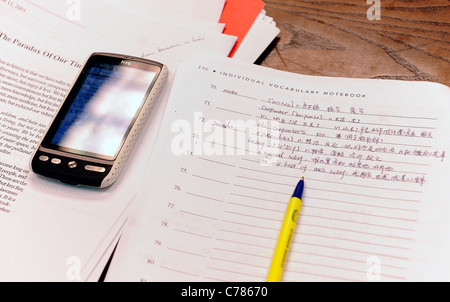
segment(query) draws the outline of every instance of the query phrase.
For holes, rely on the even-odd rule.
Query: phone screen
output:
[[[68,98],[72,102],[62,109],[64,115],[60,119],[58,126],[52,133],[50,139],[50,144],[61,150],[77,154],[96,157],[108,160],[113,160],[123,144],[147,95],[149,89],[157,74],[154,70],[140,66],[146,64],[132,63],[124,64],[101,62],[94,62],[83,71],[84,75],[79,78],[80,82],[75,84],[72,96]]]

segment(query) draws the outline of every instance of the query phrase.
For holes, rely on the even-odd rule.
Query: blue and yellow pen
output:
[[[279,282],[281,279],[291,243],[296,225],[297,218],[302,204],[302,199],[301,201],[304,185],[304,179],[303,176],[298,183],[294,192],[289,202],[288,206],[278,240],[270,269],[268,275],[267,282]]]

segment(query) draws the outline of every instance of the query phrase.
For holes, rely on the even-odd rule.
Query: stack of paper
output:
[[[134,197],[139,186],[155,141],[164,112],[174,75],[180,61],[196,53],[205,52],[225,57],[229,56],[237,41],[242,41],[242,58],[251,61],[258,56],[276,31],[263,38],[257,38],[263,28],[274,25],[265,15],[260,4],[237,38],[227,32],[235,20],[219,22],[225,7],[225,0],[152,0],[138,1],[101,0],[97,1],[18,0],[0,2],[0,117],[2,132],[0,136],[0,227],[3,231],[0,235],[0,281],[94,281],[98,279],[120,235],[124,224],[133,206]],[[31,172],[29,164],[33,151],[87,57],[92,53],[101,51],[120,53],[147,58],[166,64],[170,70],[169,81],[151,118],[139,141],[123,175],[113,187],[102,191],[73,187],[42,179]]]
[[[255,62],[262,53],[273,40],[280,32],[272,18],[268,17],[264,9],[264,2],[261,0],[228,0],[223,11],[220,21],[226,24],[224,33],[237,36],[238,41],[229,56],[243,61]]]
[[[229,56],[243,61],[251,62],[255,62],[268,46],[280,32],[273,19],[267,16],[264,9],[265,3],[261,0],[187,0],[183,1],[177,0],[168,0],[163,2],[155,0],[146,1],[144,0],[134,0],[130,1],[118,0],[106,0],[107,2],[127,11],[145,17],[149,17],[172,22],[186,26],[199,26],[222,32],[225,34],[237,37],[236,43],[231,51]]]

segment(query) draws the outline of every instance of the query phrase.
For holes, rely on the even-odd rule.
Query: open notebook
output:
[[[450,194],[447,178],[449,169],[450,133],[450,89],[443,85],[432,83],[303,76],[240,63],[229,59],[204,58],[185,61],[178,70],[156,146],[146,170],[142,188],[137,196],[137,207],[128,221],[107,275],[107,281],[262,281],[266,278],[287,204],[298,180],[302,175],[306,179],[302,206],[283,281],[357,281],[450,280],[449,260],[450,244],[449,226]]]

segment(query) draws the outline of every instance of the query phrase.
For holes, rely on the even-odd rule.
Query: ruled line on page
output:
[[[276,240],[278,235],[275,231],[273,236],[261,235],[261,233],[254,234],[254,233],[243,232],[242,230],[238,231],[236,231],[228,229],[218,229],[219,232],[227,233],[228,234],[232,234],[233,236],[237,235],[242,236],[253,238],[265,239],[269,239]]]
[[[343,227],[337,227],[332,225],[326,224],[319,224],[311,222],[303,222],[302,220],[301,225],[316,228],[328,230],[338,231],[344,233],[353,233],[361,235],[366,235],[371,237],[375,237],[388,239],[392,239],[404,241],[411,241],[415,240],[412,237],[403,235],[404,236],[383,233],[379,233],[371,231],[363,231],[360,229],[351,229]],[[232,224],[238,224],[246,227],[255,228],[265,228],[263,229],[274,231],[273,236],[265,236],[265,238],[276,239],[277,237],[278,226],[268,227],[262,227],[258,225],[237,221],[225,220],[223,221]],[[246,236],[257,237],[263,237],[250,233],[241,231],[234,233],[239,234]],[[225,233],[226,229],[223,229],[221,231]]]
[[[288,264],[300,264],[301,269],[307,269],[301,264],[308,264],[312,266],[319,267],[324,267],[329,266],[320,260],[314,261],[316,258],[320,258],[324,260],[331,260],[336,269],[343,270],[347,270],[349,267],[341,266],[335,266],[335,263],[340,263],[343,261],[347,262],[351,262],[362,265],[363,265],[366,269],[367,265],[366,261],[362,261],[357,259],[346,257],[337,257],[333,254],[318,254],[314,253],[300,252],[295,250],[291,252],[294,255],[303,255],[312,257],[308,262],[299,259],[295,256],[288,259],[287,264],[287,271],[301,273],[302,271],[297,269],[295,270],[290,269],[291,265]],[[391,265],[383,263],[383,267],[388,269],[393,270],[399,274],[403,274],[407,269],[405,266]],[[401,275],[386,274],[386,276],[393,276],[401,278]]]
[[[403,129],[404,128],[412,128],[424,130],[436,130],[436,128],[434,127],[422,126],[418,126],[414,125],[414,126],[409,125],[389,124],[378,123],[362,122],[356,123],[354,122],[338,120],[327,120],[320,118],[309,118],[309,120],[322,121],[326,121],[335,123],[340,124],[363,125],[374,126],[380,126],[395,127]],[[259,115],[252,115],[253,118],[257,118],[263,120],[272,121],[275,119],[267,117],[266,117]],[[278,114],[284,117],[290,118],[293,119],[297,119],[298,117],[299,116],[292,115],[288,115],[281,113],[276,113],[276,112],[273,114]],[[302,127],[306,127],[303,125],[290,123],[289,125],[293,126]]]
[[[204,195],[188,192],[184,192],[187,194],[192,196],[201,198],[210,200],[215,201],[222,203],[226,202],[224,201],[219,199]]]
[[[362,274],[360,275],[365,275],[367,274],[367,270],[361,270],[353,269],[336,265],[328,265],[324,264],[314,263],[303,261],[288,261],[288,263],[293,263],[298,264],[304,266],[320,267],[328,269],[337,270],[348,272],[352,272]],[[306,272],[302,270],[298,270],[287,268],[284,270],[287,272],[301,274],[309,275],[313,275],[314,274],[310,272]],[[383,277],[388,277],[393,279],[402,280],[404,279],[404,277],[400,275],[391,275],[383,274]],[[351,281],[356,281],[354,280],[340,277],[336,277],[331,275],[326,275],[326,276],[330,278],[346,280]],[[320,275],[320,276],[324,276],[325,275]]]
[[[262,256],[254,254],[255,253],[246,253],[238,252],[235,250],[227,250],[222,248],[221,250],[224,251],[241,254],[251,255],[253,257],[262,257]],[[241,242],[233,240],[228,241],[230,242],[244,245],[248,245],[247,244],[246,242]],[[309,263],[312,265],[320,266],[324,267],[328,265],[313,263]],[[345,270],[349,268],[343,267],[334,267],[336,268]],[[386,256],[393,257],[397,257],[399,256],[387,254],[389,255]],[[362,242],[365,244],[371,244],[370,242],[368,243]],[[340,260],[346,260],[344,259],[340,258],[342,259]],[[296,261],[299,263],[302,263],[300,262]],[[400,268],[403,269],[404,271],[404,268]],[[397,247],[392,247],[395,248]],[[389,247],[388,245],[387,247]],[[291,260],[290,262],[292,262]],[[296,262],[295,260],[294,262]]]
[[[321,244],[311,243],[304,241],[299,242],[295,241],[293,243],[299,246],[296,248],[300,250],[302,249],[302,245],[308,246],[312,246],[317,248],[321,248],[329,250],[338,250],[346,252],[357,253],[365,255],[373,255],[375,252],[377,256],[379,256],[406,261],[410,261],[411,259],[407,257],[399,255],[395,255],[384,253],[385,252],[381,253],[379,251],[367,250],[356,248],[345,248],[341,246],[337,246]]]
[[[263,259],[269,260],[272,258],[266,255],[262,255],[248,252],[249,251],[245,251],[239,250],[241,251],[233,250],[219,247],[215,247],[212,249],[216,250],[230,253],[237,254],[248,255],[246,256],[257,257]]]
[[[245,98],[255,100],[259,100],[255,97],[249,96],[238,94],[236,95],[243,98]]]
[[[202,157],[197,157],[198,159],[209,162],[217,164],[224,165],[230,167],[235,167],[235,165],[227,163],[222,161],[214,160]]]
[[[267,267],[262,265],[258,265],[258,264],[239,261],[230,259],[215,257],[210,257],[210,259],[215,260],[221,261],[222,262],[231,263],[243,266],[250,267],[256,267],[264,269],[267,269]]]
[[[342,194],[363,197],[365,197],[373,199],[379,199],[395,201],[409,202],[416,203],[420,203],[421,201],[422,200],[395,198],[384,196],[373,195],[363,194],[347,191],[330,190],[321,188],[308,187],[308,190],[316,190],[322,192],[327,192],[337,194]],[[261,187],[252,186],[248,185],[233,184],[233,186],[252,190],[261,191],[278,194],[284,195],[288,195],[291,193],[272,190],[264,189]]]
[[[237,184],[232,184],[236,187],[240,187],[241,188],[255,190],[263,192],[279,194],[285,196],[290,194],[291,193],[282,192],[273,190],[269,190],[261,188],[254,187],[241,185]]]
[[[273,221],[278,223],[280,220],[279,218],[265,217],[261,217],[256,215],[252,215],[245,212],[239,212],[226,210],[224,212],[229,214],[242,216],[247,218],[251,218],[263,220],[264,222]]]
[[[245,204],[241,203],[233,202],[226,202],[229,204],[233,205],[233,206],[249,208],[249,209],[265,211],[272,213],[276,213],[283,214],[286,212],[284,211],[279,209],[265,208],[258,206]],[[257,198],[259,202],[260,199],[261,198]],[[254,198],[255,197],[251,198],[254,199]],[[286,203],[281,203],[284,204]]]
[[[166,249],[167,249],[174,252],[181,253],[181,254],[193,256],[203,258],[207,258],[207,256],[202,254],[192,252],[175,248],[170,247],[166,247]]]
[[[290,271],[289,269],[285,269],[286,272],[289,273],[293,273],[301,275],[318,277],[323,278],[330,280],[338,280],[348,282],[356,282],[360,281],[359,279],[355,278],[354,279],[330,274],[322,274],[310,272],[298,271]],[[284,279],[286,279],[286,281],[296,282],[295,281],[299,279],[294,279],[290,280],[289,277]]]
[[[239,151],[246,151],[236,146],[232,145],[224,144],[213,141],[210,141],[206,139],[204,139],[203,142],[209,143],[213,145],[216,145],[231,149],[233,149]]]
[[[391,211],[393,210],[401,212],[409,212],[418,213],[418,209],[413,209],[398,207],[390,207],[378,204],[372,204],[353,202],[342,200],[327,198],[323,198],[311,195],[311,196],[304,195],[304,199],[311,200],[320,200],[333,202],[337,203],[341,203],[345,204],[358,206],[367,207],[378,209],[383,209]]]
[[[351,195],[361,197],[365,197],[375,199],[379,199],[395,201],[402,201],[407,202],[420,203],[421,201],[422,200],[413,199],[395,198],[384,196],[374,195],[362,194],[353,192],[345,191],[334,190],[326,189],[322,188],[308,187],[309,190],[321,191],[322,192],[327,192],[335,194],[340,194]]]
[[[379,171],[384,172],[380,166],[384,163],[392,163],[400,165],[428,166],[428,164],[414,164],[410,162],[390,161],[383,160],[372,162],[368,161],[375,166],[379,166],[378,168],[370,167],[364,167],[363,165],[355,166],[344,165],[340,164],[337,158],[342,159],[358,160],[358,159],[346,156],[341,156],[337,157],[332,155],[326,154],[318,154],[313,156],[313,161],[306,158],[301,158],[301,164],[307,163],[314,164],[314,165],[319,164],[328,166],[332,166],[351,169],[360,170]],[[395,169],[391,166],[387,165],[388,166],[382,167],[388,172],[398,172],[410,174],[425,175],[427,174],[425,172],[407,171],[400,171]],[[281,154],[276,156],[276,159],[297,162],[300,160],[298,159],[285,157]],[[245,160],[257,163],[261,163],[259,161],[252,159],[243,159]],[[300,153],[310,154],[308,152],[304,151],[297,151]],[[332,163],[335,158],[337,161],[336,163]],[[329,160],[329,163],[325,162]]]
[[[390,191],[391,190],[396,191],[400,191],[414,193],[418,194],[423,193],[422,191],[414,190],[404,190],[400,188],[391,188],[376,186],[371,186],[359,184],[355,184],[346,182],[346,183],[339,182],[328,180],[313,178],[308,177],[308,181],[324,183],[335,184],[342,186],[347,186],[372,189],[382,190],[386,190]]]
[[[412,136],[389,134],[365,133],[358,133],[361,131],[352,131],[344,129],[338,128],[333,128],[321,126],[316,126],[313,128],[309,126],[300,125],[296,124],[288,124],[289,126],[298,128],[307,129],[302,133],[301,133],[301,137],[310,137],[318,139],[317,130],[321,130],[334,131],[341,133],[343,133],[340,137],[323,135],[319,137],[322,140],[333,140],[341,142],[345,141],[357,143],[363,141],[357,141],[354,137],[348,138],[345,136],[352,135],[367,135],[374,138],[376,137],[387,136],[403,137],[408,139],[425,140],[433,140],[429,137]],[[404,144],[396,142],[390,142],[382,140],[378,141],[374,142],[374,144],[378,145],[380,144],[398,146],[420,147],[423,148],[433,148],[430,145]],[[257,133],[251,133],[248,128],[244,130],[233,128],[227,128],[226,131],[233,131],[238,132],[245,133],[249,135],[257,136]],[[270,127],[259,125],[255,128],[260,129],[262,128],[268,131],[274,131],[274,133],[280,132]],[[305,144],[305,141],[287,141],[289,142],[299,144]],[[287,140],[280,137],[276,139],[282,142]],[[289,132],[284,135],[300,135],[295,133],[289,133]],[[224,128],[219,125],[213,125],[213,127],[218,128]],[[315,130],[317,131],[312,133],[307,133],[306,130],[310,131]],[[272,119],[268,121],[274,122]],[[327,146],[323,144],[319,146]],[[355,127],[354,123],[351,125]]]
[[[409,165],[426,167],[429,166],[429,163],[406,162],[404,161],[396,161],[384,159],[376,162],[381,163],[389,163],[405,165]],[[339,155],[339,157],[328,153],[325,153],[314,156],[324,157],[337,158],[356,160],[358,159],[349,156]],[[315,155],[305,150],[297,150],[296,153],[307,154],[305,155],[313,156]],[[281,151],[293,151],[291,150],[280,146],[276,148]],[[283,159],[295,161],[295,160],[288,157],[278,156],[278,158]],[[261,162],[254,159],[248,158],[243,159],[245,160],[259,163]],[[244,150],[251,155],[261,155],[258,153],[252,154],[250,149]],[[347,150],[347,149],[339,147],[332,147],[334,151],[338,149]],[[319,147],[330,147],[325,145],[316,145]],[[363,152],[372,152],[370,151],[360,151]],[[384,153],[385,155],[390,154],[388,153]],[[302,159],[303,162],[307,159]]]
[[[420,186],[426,184],[426,179],[422,176],[417,176],[411,175],[404,179],[399,178],[401,177],[385,178],[387,179],[366,176],[362,177],[359,175],[355,175],[351,173],[342,174],[338,173],[343,170],[337,170],[332,173],[333,171],[320,171],[313,169],[307,168],[303,168],[301,171],[305,173],[307,172],[319,175],[335,176],[335,178],[343,179],[346,178],[371,180],[379,182],[392,183],[399,183],[415,185]],[[300,171],[297,167],[283,167],[283,169],[288,170]],[[352,167],[347,170],[353,169]]]
[[[353,157],[342,155],[335,155],[332,153],[328,153],[324,152],[319,154],[315,154],[311,153],[311,149],[303,149],[305,150],[297,149],[296,153],[304,154],[316,158],[321,158],[339,159],[360,160],[360,159]],[[422,166],[429,166],[429,163],[416,163],[403,161],[385,160],[387,159],[373,161],[375,160],[362,159],[362,161],[368,162],[373,164],[390,163],[407,165]],[[325,144],[317,144],[311,148],[328,148],[332,150],[331,152],[336,152],[336,150],[351,151],[353,149],[349,149],[342,146],[328,146]],[[360,152],[366,153],[370,156],[376,156],[377,154],[381,155],[389,156],[387,155],[396,156],[404,156],[400,154],[390,153],[386,151],[378,151],[375,153],[369,150],[357,150]],[[292,146],[284,146],[280,145],[274,150],[281,151],[287,151],[292,152]],[[260,153],[256,153],[248,147],[245,151],[249,154],[254,155],[261,155]],[[276,154],[280,159],[295,160],[287,157],[279,156],[282,154]],[[306,146],[312,146],[306,142],[295,142],[295,144],[302,144]],[[259,146],[250,141],[249,144],[253,144],[257,147]],[[416,155],[415,157],[420,157],[420,155]],[[230,145],[226,147],[232,148]],[[303,159],[304,161],[308,159]]]
[[[190,235],[204,238],[208,239],[212,239],[213,237],[203,234],[202,234],[195,232],[191,232],[184,230],[176,228],[173,228],[173,230],[177,232],[184,233],[186,235]]]
[[[194,277],[199,278],[200,276],[199,274],[195,274],[190,271],[187,271],[181,270],[178,268],[174,268],[162,265],[158,266],[162,269],[178,273],[191,276]]]
[[[280,204],[286,204],[286,202],[284,199],[283,201],[279,200],[268,199],[264,198],[258,197],[258,200],[261,200],[270,202]],[[230,195],[241,197],[243,197],[248,198],[253,200],[255,197],[256,196],[240,194],[232,192],[231,191]]]
[[[366,236],[383,239],[392,239],[404,241],[408,241],[410,242],[414,240],[413,238],[409,237],[392,236],[392,235],[362,231],[351,229],[339,228],[327,225],[320,225],[308,223],[303,223],[300,225],[316,228],[321,228],[327,230],[339,231],[343,233],[355,233]],[[237,231],[226,229],[219,229],[220,232],[228,233],[241,236],[253,238],[265,239],[276,240],[278,237],[278,233],[275,228],[273,228],[274,232],[270,236],[266,234],[267,235],[262,235],[248,232],[250,231],[244,232],[243,230]],[[301,233],[301,228],[298,233]]]
[[[380,218],[394,220],[398,221],[399,220],[403,220],[403,221],[415,223],[419,221],[416,219],[412,219],[401,217],[396,217],[383,215],[379,215],[372,213],[365,213],[354,211],[350,211],[339,209],[335,209],[317,206],[313,205],[313,203],[303,204],[303,208],[314,209],[337,212],[338,213],[345,213],[358,216],[359,215],[363,216],[367,216],[376,218]]]
[[[262,99],[259,99],[260,102],[267,103],[273,105],[279,106],[296,109],[299,109],[307,111],[320,112],[327,113],[346,114],[354,116],[359,114],[358,113],[342,111],[336,112],[329,111],[327,110],[311,109],[306,107],[300,106],[300,108],[297,107],[287,106],[279,102],[279,103],[270,102],[266,100]],[[426,120],[430,120],[435,121],[438,119],[434,117],[432,117],[412,116],[400,115],[393,115],[374,113],[369,113],[363,112],[365,113],[359,113],[360,115],[367,116],[383,117],[396,118],[407,119]]]
[[[250,168],[249,166],[242,165],[237,168],[241,169],[256,172],[286,177],[295,178],[299,177],[286,173],[277,173],[272,171],[268,171],[261,169]],[[246,162],[250,162],[256,164],[261,168],[261,161],[257,160],[246,158],[241,159]],[[372,188],[376,188],[390,190],[394,190],[387,187],[377,186],[372,186],[362,185],[362,187]],[[424,176],[427,174],[423,172],[418,173],[408,172],[408,174],[415,175],[420,175]],[[353,167],[342,167],[341,170],[346,168],[350,170],[357,169]],[[412,190],[405,190],[399,187],[398,191],[399,190],[410,192],[415,192]],[[355,184],[345,182],[347,183],[340,183],[343,185],[353,185]],[[314,172],[320,174],[324,174],[310,169],[306,169],[309,171]],[[385,171],[388,172],[395,172],[400,173],[400,171]],[[333,181],[327,180],[320,180],[326,182],[331,182]],[[290,167],[283,167],[283,170],[286,170]],[[302,159],[302,163],[307,162],[306,160]],[[313,178],[314,180],[319,181],[317,178]],[[348,174],[347,174],[344,176],[353,176]],[[420,192],[422,191],[414,191],[416,192]],[[388,179],[384,181],[389,181]],[[273,166],[274,168],[277,166]],[[292,169],[295,170],[297,169]],[[398,189],[393,189],[396,190]]]
[[[216,238],[216,240],[229,243],[242,245],[245,246],[250,247],[254,247],[260,250],[263,249],[265,249],[269,251],[272,250],[272,247],[269,247],[263,244],[258,244],[246,242],[235,240],[237,239],[232,239],[222,238],[218,237],[220,238]]]
[[[317,237],[329,239],[339,241],[343,241],[347,242],[360,244],[365,245],[376,246],[386,248],[390,248],[404,250],[410,251],[412,249],[409,247],[399,246],[384,244],[379,243],[375,242],[358,240],[352,239],[351,238],[335,237],[328,236],[321,234],[306,233],[302,231],[297,232],[303,239],[305,235],[306,236]]]
[[[368,263],[364,260],[362,260],[358,258],[352,258],[348,257],[338,256],[334,254],[320,254],[316,252],[311,252],[303,250],[303,251],[298,250],[294,250],[290,252],[295,255],[304,255],[311,256],[317,258],[332,259],[332,261],[336,261],[335,260],[339,261],[354,262],[352,263],[362,264],[366,265]],[[400,266],[392,265],[388,263],[384,263],[383,266],[385,267],[394,269],[399,270],[408,270],[404,266]]]
[[[261,279],[261,275],[259,274],[250,274],[246,272],[241,271],[237,271],[223,268],[209,266],[205,267],[210,270],[214,270],[223,272],[235,274],[239,275],[243,275],[247,276]]]
[[[355,225],[368,226],[376,227],[381,229],[385,229],[396,230],[413,232],[416,230],[412,228],[411,228],[395,226],[396,225],[389,225],[376,223],[372,223],[365,221],[358,221],[347,219],[329,217],[319,216],[320,215],[303,214],[302,218],[303,217],[307,217],[324,220],[330,221],[347,223]]]
[[[384,133],[376,132],[377,128],[369,129],[359,129],[358,124],[347,122],[340,122],[349,124],[349,129],[345,126],[335,127],[327,127],[322,124],[315,125],[314,127],[296,123],[283,121],[285,122],[278,122],[284,127],[281,127],[277,130],[272,127],[274,126],[264,125],[264,123],[258,123],[257,129],[263,129],[269,131],[274,131],[274,134],[278,132],[282,133],[288,130],[287,134],[295,134],[300,131],[293,131],[289,128],[305,129],[300,135],[305,136],[316,137],[316,135],[306,133],[306,130],[321,130],[337,132],[343,133],[345,135],[352,134],[377,136],[380,137],[384,136],[399,137],[427,140],[433,140],[429,137],[417,136],[410,133],[401,131],[403,128],[397,131],[389,131],[389,129],[384,129]],[[272,119],[258,116],[256,118],[269,122],[276,122]],[[229,130],[233,130],[237,132],[245,132],[249,134],[256,135],[255,133],[250,133],[249,131],[245,131],[238,129],[227,129]],[[336,139],[336,137],[322,136],[325,138]],[[215,125],[214,127],[220,127]]]
[[[316,263],[307,261],[297,260],[288,260],[286,265],[293,264],[298,264],[302,266],[311,266],[317,268],[319,267],[329,269],[344,271],[349,272],[353,272],[362,274],[366,274],[368,272],[367,271],[359,269],[354,269],[349,267],[341,266],[335,264],[333,265],[322,263]],[[292,269],[288,267],[287,266],[286,271],[286,272],[303,273],[303,271],[299,270]]]
[[[225,108],[220,107],[216,107],[216,109],[223,111],[229,112],[237,114],[246,116],[251,117],[252,117],[252,115],[244,112],[232,110]]]
[[[269,227],[265,226],[257,225],[246,223],[239,221],[234,221],[227,219],[222,219],[222,223],[223,222],[227,224],[233,224],[235,225],[249,227],[263,230],[278,231],[279,231],[279,227]]]
[[[376,233],[367,231],[363,231],[356,229],[348,229],[340,227],[333,226],[327,225],[322,225],[302,222],[302,225],[315,228],[319,228],[327,230],[331,230],[338,231],[346,233],[355,233],[359,235],[365,235],[383,238],[408,241],[414,241],[414,238],[410,237],[402,236],[389,235],[389,234]]]
[[[345,135],[352,134],[377,136],[382,137],[382,136],[411,138],[427,140],[432,140],[432,138],[413,136],[408,136],[404,134],[388,133],[379,134],[375,133],[361,133],[361,130],[351,129],[331,127],[327,127],[322,125],[317,125],[312,129],[317,130],[321,130],[337,132],[342,133]],[[296,124],[282,123],[283,126],[288,127],[287,130],[289,127],[296,128],[300,128],[308,130],[311,130],[311,127]],[[273,128],[268,126],[258,125],[258,129],[262,128],[268,131],[272,131],[277,132]],[[313,134],[309,134],[305,132],[301,134],[302,136],[317,137],[317,136]],[[322,136],[322,138],[336,139],[336,136]],[[253,135],[257,135],[255,133],[251,133],[247,131],[246,133]],[[273,120],[267,119],[265,120],[273,122]],[[234,129],[235,131],[246,132],[235,129]]]
[[[397,191],[402,191],[414,193],[422,193],[422,191],[408,190],[403,190],[399,188],[389,188],[378,186],[368,186],[357,184],[339,182],[327,180],[320,180],[312,178],[308,178],[308,181],[327,183],[340,185],[341,186],[351,186],[368,188],[372,189]],[[240,175],[235,176],[244,179],[251,180],[268,183],[273,184],[277,184],[279,185],[292,187],[292,184],[272,182],[267,180],[253,177],[248,177]],[[266,171],[241,167],[239,168],[243,169],[258,172],[272,174],[273,176],[273,173]],[[280,176],[283,176],[295,178],[298,178],[298,176],[294,176],[281,174],[277,174]]]
[[[266,183],[271,184],[285,186],[292,187],[292,184],[283,183],[271,181],[268,181],[264,179],[260,179],[251,177],[248,177],[240,175],[236,175],[237,179],[238,178],[249,180],[252,180]]]
[[[370,226],[385,229],[408,231],[412,232],[416,230],[408,227],[401,227],[393,225],[384,224],[376,223],[372,223],[364,220],[358,221],[357,220],[332,217],[321,216],[316,214],[302,213],[302,219],[311,218],[317,219],[334,222],[349,223],[349,224],[365,226]],[[249,218],[258,219],[266,223],[269,221],[274,221],[278,224],[281,219],[280,218],[276,219],[272,218],[259,216],[255,215],[251,215],[246,213],[241,213],[234,211],[224,211],[229,214],[241,216]]]
[[[400,207],[389,207],[382,205],[376,204],[372,204],[353,202],[342,200],[327,198],[321,198],[313,195],[309,196],[305,195],[303,199],[308,200],[317,200],[328,201],[337,203],[341,203],[350,205],[381,209],[398,211],[403,212],[407,212],[416,213],[419,211],[416,209],[412,209]],[[264,198],[258,197],[258,200],[261,200],[274,203],[281,204],[286,204],[286,201],[268,199]],[[249,195],[233,193],[229,193],[231,195],[252,199],[256,198],[255,197],[254,195]]]
[[[418,124],[412,125],[405,125],[377,123],[363,122],[356,123],[358,124],[367,125],[381,126],[396,127],[410,129],[414,128],[421,129],[435,130],[435,127],[431,127],[419,125]],[[285,111],[279,111],[275,110],[270,113],[291,118],[298,118],[298,115],[290,114]],[[320,114],[321,113],[325,113],[334,116],[338,116],[342,114],[347,114],[342,112],[318,111],[319,110],[310,109],[309,111]],[[281,106],[289,109],[305,111],[308,109],[302,108],[295,108],[274,104],[270,104],[276,106]],[[368,114],[357,114],[353,113],[352,116],[355,118],[364,118]],[[338,123],[349,123],[349,121],[335,119],[331,122]],[[423,120],[430,120],[434,121],[438,119],[432,118],[426,118]],[[315,118],[321,120],[327,120],[324,118],[319,118]],[[372,115],[376,117],[378,115]],[[409,117],[410,120],[413,117]],[[354,121],[353,124],[356,124]],[[261,110],[261,108],[258,109]]]
[[[379,224],[368,223],[365,221],[356,221],[348,219],[343,219],[331,218],[317,215],[303,214],[303,219],[310,218],[336,221],[338,222],[342,222],[355,224],[359,224],[376,227],[385,229],[389,229],[405,231],[414,231],[414,229],[408,228],[402,228],[386,224],[381,225]],[[227,213],[234,215],[238,215],[250,218],[259,219],[266,222],[271,221],[277,222],[272,229],[276,229],[281,218],[277,219],[271,219],[263,216],[249,215],[243,213],[228,211]],[[390,237],[380,234],[373,233],[367,232],[362,232],[360,231],[356,233],[371,235],[373,236],[377,236]],[[305,224],[302,220],[302,224],[314,227],[324,227],[319,225],[305,222]],[[393,238],[407,240],[411,240],[411,238],[402,237],[396,236],[390,236]],[[350,231],[352,230],[340,228],[335,227],[332,229],[337,230]],[[258,224],[253,224],[247,223],[246,226],[258,227]],[[380,218],[386,219],[383,217],[377,217]]]
[[[184,210],[180,210],[180,212],[185,214],[199,217],[206,219],[218,221],[216,220],[220,220],[218,218],[206,215],[199,214]]]
[[[396,138],[403,137],[409,139],[433,140],[432,138],[426,137],[412,136],[389,134],[365,133],[360,133],[360,131],[352,131],[344,129],[319,126],[317,126],[312,129],[316,130],[316,133],[307,133],[305,130],[300,136],[305,137],[319,138],[317,135],[317,130],[335,131],[340,133],[341,137],[322,135],[319,137],[323,140],[325,139],[332,140],[352,142],[362,142],[357,140],[356,141],[356,136],[367,135],[372,137],[393,136],[398,137]],[[428,145],[424,145],[404,144],[396,142],[391,142],[381,139],[378,141],[374,142],[376,145],[383,144],[414,147],[431,148],[432,146]],[[293,126],[300,127],[311,131],[311,127],[300,125],[291,124]],[[258,128],[262,127],[269,131],[274,131],[274,133],[278,132],[272,128],[260,126]],[[246,134],[257,136],[258,134],[247,131]],[[292,142],[280,137],[279,136],[278,140]],[[304,142],[296,141],[291,143],[306,143]],[[287,133],[288,134],[298,135],[300,134]]]
[[[200,175],[193,174],[192,177],[194,177],[209,181],[211,181],[227,185],[231,184],[230,183],[220,180],[217,179],[204,176],[200,176]]]

